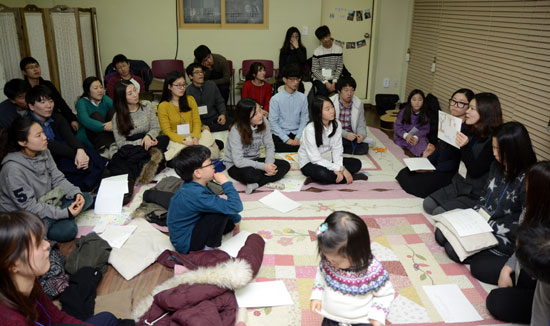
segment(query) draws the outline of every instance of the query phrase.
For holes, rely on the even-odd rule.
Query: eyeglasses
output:
[[[202,71],[193,71],[193,74],[196,75],[204,74],[204,71],[200,70]]]
[[[185,88],[186,84],[172,84],[173,87],[180,88]]]
[[[215,162],[211,162],[211,163],[204,166],[202,166],[196,169],[208,168],[206,167],[214,166],[215,164]]]
[[[460,102],[453,99],[449,99],[449,105],[454,106],[455,106],[461,109],[470,107],[469,106],[469,104],[464,102]]]
[[[298,82],[302,79],[299,77],[290,77],[286,78],[286,79],[292,82]]]

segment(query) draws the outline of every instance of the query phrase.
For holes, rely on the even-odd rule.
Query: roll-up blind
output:
[[[502,103],[504,121],[519,121],[528,128],[534,147],[539,159],[550,159],[550,133],[546,131],[550,116],[550,1],[457,1],[415,0],[410,50],[411,58],[409,64],[406,91],[419,88],[438,97],[441,107],[448,111],[447,100],[456,89],[467,87],[476,92],[491,92],[496,94]],[[437,71],[431,72],[431,65],[435,58]]]

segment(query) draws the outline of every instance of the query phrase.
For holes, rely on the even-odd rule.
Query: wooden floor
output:
[[[97,289],[97,296],[109,294],[123,290],[133,289],[132,298],[133,305],[137,303],[151,292],[155,286],[170,278],[173,274],[173,270],[165,267],[157,263],[154,263],[138,275],[129,281],[127,281],[109,264],[108,269]],[[365,116],[368,127],[380,128],[380,123],[379,116],[374,106],[367,104],[365,107]],[[75,245],[75,240],[67,243],[60,243],[61,252],[67,257],[73,249]]]

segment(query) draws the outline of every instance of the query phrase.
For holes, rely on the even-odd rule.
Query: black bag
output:
[[[385,114],[387,110],[390,110],[395,109],[395,105],[399,100],[399,95],[395,94],[376,94],[375,98],[376,108],[379,115],[381,116]]]

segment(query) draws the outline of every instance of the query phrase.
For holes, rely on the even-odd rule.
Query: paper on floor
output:
[[[127,174],[106,178],[104,178],[101,182],[96,199],[94,209],[94,214],[120,214],[122,210],[123,198],[125,193],[128,193],[128,175]]]
[[[265,205],[276,210],[280,212],[286,213],[302,205],[301,204],[287,197],[277,190],[274,190],[273,192],[259,200],[261,202]]]
[[[276,281],[258,282],[250,283],[243,288],[236,290],[235,294],[239,308],[267,307],[289,305],[293,305],[293,302],[285,285],[280,279]]]
[[[117,226],[128,224],[131,219],[130,220],[130,215],[128,212],[124,212],[120,214],[110,214],[102,216],[94,228],[93,231],[97,233],[101,233],[105,231],[106,227],[109,225],[119,225]]]
[[[244,246],[246,241],[248,237],[251,233],[247,231],[238,231],[240,232],[222,243],[222,245],[217,249],[224,251],[230,255],[232,257],[237,257],[238,253],[243,246]]]
[[[111,225],[105,228],[103,233],[100,234],[100,237],[107,241],[111,247],[116,248],[121,248],[129,237],[134,232],[137,227],[136,225],[129,225],[119,226]]]
[[[410,171],[423,170],[437,170],[427,158],[406,158],[404,159],[403,160],[405,164],[406,164]]]
[[[445,323],[469,322],[482,320],[482,318],[460,289],[457,284],[444,284],[442,285],[423,286],[423,289]]]

